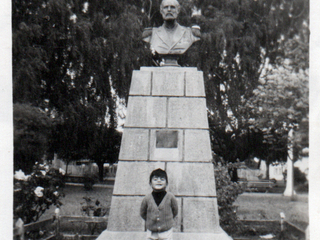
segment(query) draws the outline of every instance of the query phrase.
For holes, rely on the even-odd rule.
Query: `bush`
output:
[[[97,198],[95,202],[91,197],[88,197],[86,196],[82,198],[86,201],[85,202],[80,204],[82,204],[82,209],[83,213],[87,216],[102,217],[106,215],[107,213],[107,207],[102,205],[98,199]]]
[[[87,190],[88,191],[93,189],[93,186],[98,180],[97,176],[96,176],[93,174],[86,173],[85,175],[84,173],[83,180],[85,190]]]
[[[294,185],[304,185],[307,181],[306,174],[301,171],[298,167],[294,167]]]
[[[14,179],[14,218],[16,219],[21,218],[25,224],[37,221],[44,212],[53,204],[57,206],[62,205],[60,201],[61,197],[63,197],[62,189],[64,186],[64,171],[51,168],[45,164],[40,164],[36,163],[33,168],[31,175],[26,175],[20,170],[15,172]]]
[[[224,230],[230,234],[236,232],[241,229],[235,229],[240,226],[237,216],[236,207],[237,206],[233,206],[233,204],[237,198],[239,194],[243,193],[245,188],[240,184],[236,182],[232,182],[228,173],[228,167],[218,164],[215,168],[215,174],[216,186],[218,205],[220,220],[220,225]]]

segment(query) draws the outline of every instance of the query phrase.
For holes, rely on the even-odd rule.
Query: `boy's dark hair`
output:
[[[150,174],[150,178],[149,180],[151,184],[151,182],[153,177],[155,176],[159,177],[163,177],[165,178],[167,183],[168,183],[168,180],[167,173],[163,170],[159,168],[157,169],[151,172],[153,173]]]

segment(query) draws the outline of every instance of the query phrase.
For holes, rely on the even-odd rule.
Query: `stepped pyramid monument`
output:
[[[173,240],[227,240],[232,239],[219,227],[219,220],[214,173],[208,123],[203,73],[192,67],[180,67],[177,62],[177,57],[185,52],[195,41],[199,40],[200,32],[198,28],[193,29],[181,26],[176,21],[179,10],[179,3],[175,0],[164,0],[161,4],[161,13],[164,19],[164,25],[158,28],[146,29],[143,35],[143,39],[150,44],[150,48],[164,58],[164,64],[160,67],[142,67],[138,70],[133,72],[128,102],[126,122],[124,127],[115,182],[107,228],[98,238],[98,240],[142,240],[146,239],[145,221],[140,217],[140,206],[144,196],[152,191],[149,182],[150,173],[155,169],[160,168],[167,172],[169,182],[167,190],[175,195],[178,202],[179,212],[175,220]]]

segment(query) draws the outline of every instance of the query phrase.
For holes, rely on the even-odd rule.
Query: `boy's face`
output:
[[[154,191],[158,192],[163,191],[164,191],[167,185],[167,182],[165,177],[153,176],[151,180],[150,184]]]

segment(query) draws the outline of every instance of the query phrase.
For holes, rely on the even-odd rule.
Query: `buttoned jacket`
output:
[[[161,232],[166,231],[172,228],[174,224],[174,219],[178,213],[178,205],[177,201],[175,197],[172,193],[168,192],[167,193],[158,207],[151,193],[145,196],[141,204],[140,213],[141,217],[146,221],[146,228],[153,232]]]

